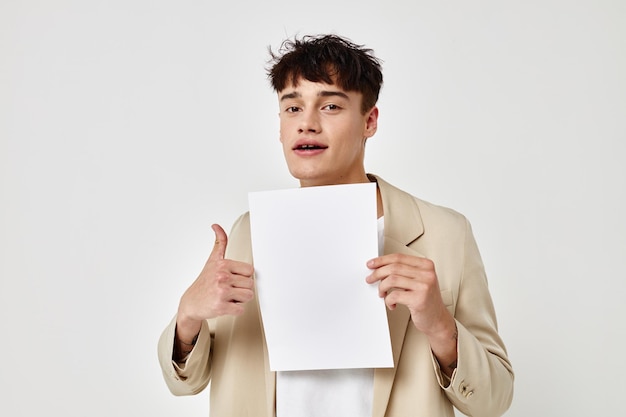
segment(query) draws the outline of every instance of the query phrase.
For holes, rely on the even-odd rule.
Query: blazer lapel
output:
[[[260,330],[262,336],[261,341],[263,353],[263,361],[247,358],[243,360],[248,360],[247,366],[250,372],[246,375],[242,375],[242,379],[250,380],[255,382],[250,382],[261,391],[264,387],[265,395],[259,395],[255,397],[256,402],[251,400],[247,415],[271,417],[275,416],[275,402],[276,372],[270,371],[268,349],[261,317],[258,293],[255,287],[254,298],[251,302],[251,307],[254,308],[254,314],[250,315],[254,318],[254,328]],[[232,254],[235,258],[248,263],[253,263],[253,257],[251,243],[250,219],[248,214],[242,220],[242,224],[241,231],[242,235],[240,241],[249,243],[243,248],[241,254]],[[265,410],[263,415],[260,410]]]
[[[423,225],[419,211],[412,196],[394,187],[377,177],[370,175],[370,179],[375,180],[378,184],[383,203],[384,215],[384,254],[401,253],[417,256],[423,256],[406,246],[423,235]],[[407,327],[410,323],[410,314],[406,306],[399,306],[394,310],[387,310],[387,314],[394,362],[394,368],[375,368],[373,408],[373,417],[383,417],[387,408]]]
[[[269,355],[263,326],[261,324],[261,329],[263,337],[264,364],[264,368],[266,397],[267,401],[265,402],[266,408],[266,416],[269,417],[275,416],[276,398],[276,372],[271,371],[269,361]],[[257,300],[258,317],[261,317],[260,308]],[[258,300],[258,296],[255,290],[255,296]]]

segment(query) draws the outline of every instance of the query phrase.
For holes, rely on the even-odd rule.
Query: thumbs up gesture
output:
[[[224,315],[241,315],[244,310],[243,304],[251,300],[254,296],[253,289],[254,284],[252,277],[254,270],[252,265],[247,263],[225,259],[225,253],[228,242],[228,238],[221,226],[215,224],[211,226],[215,234],[215,242],[212,252],[198,277],[182,296],[179,304],[177,320],[177,333],[181,339],[188,340],[194,337],[200,329],[202,320],[209,319]]]

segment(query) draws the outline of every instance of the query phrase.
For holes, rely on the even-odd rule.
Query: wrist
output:
[[[190,318],[184,314],[179,311],[176,322],[176,338],[180,341],[187,345],[191,345],[195,344],[195,342],[202,326],[202,321]]]
[[[178,321],[177,322],[174,338],[173,351],[173,359],[177,362],[184,362],[189,354],[193,351],[197,341],[201,327],[201,322],[197,328],[194,326],[179,326]]]
[[[198,336],[199,338],[199,333],[198,333],[189,341],[188,342],[178,336],[177,337],[177,342],[180,343],[181,347],[185,349],[193,349],[193,348],[197,342]]]
[[[456,347],[456,342],[458,338],[458,334],[456,322],[454,318],[450,314],[446,314],[444,319],[442,319],[438,326],[431,332],[427,334],[427,337],[432,344],[450,346],[452,342]]]
[[[450,314],[447,314],[445,319],[441,321],[440,325],[438,326],[437,330],[427,335],[432,352],[439,363],[441,371],[450,378],[457,365],[458,349],[457,350],[458,338],[458,333],[456,321]]]

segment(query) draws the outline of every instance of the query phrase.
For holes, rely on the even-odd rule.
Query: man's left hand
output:
[[[378,282],[379,296],[383,298],[388,308],[392,310],[399,304],[406,306],[410,312],[412,321],[416,328],[426,335],[433,351],[440,363],[442,371],[449,375],[456,366],[457,348],[457,335],[456,322],[445,306],[442,299],[434,263],[430,259],[397,253],[377,257],[367,262],[367,267],[373,271],[365,280],[371,284]]]

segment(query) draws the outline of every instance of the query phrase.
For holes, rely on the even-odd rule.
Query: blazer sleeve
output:
[[[207,320],[203,322],[196,344],[183,363],[177,363],[172,360],[176,323],[176,316],[161,334],[158,345],[158,358],[166,384],[174,395],[194,395],[205,389],[211,378],[213,353],[215,338],[215,330],[218,319]],[[247,214],[243,214],[234,223],[230,233],[228,246],[226,250],[226,258],[248,262],[252,262],[250,258],[243,255],[251,251],[245,249],[249,247],[249,218]]]
[[[495,310],[488,288],[483,264],[469,222],[465,219],[464,258],[463,271],[455,311],[458,333],[457,351],[458,351],[457,367],[449,381],[443,378],[438,364],[436,365],[439,381],[449,399],[460,411],[469,416],[494,417],[501,416],[509,407],[512,401],[514,374],[503,342],[498,334]]]
[[[175,395],[194,395],[202,391],[209,383],[211,372],[211,362],[210,364],[212,338],[209,323],[209,321],[203,321],[201,329],[196,344],[193,349],[185,359],[184,363],[177,363],[172,360],[176,323],[176,316],[170,323],[162,333],[158,343],[158,356],[164,379],[170,391]]]

